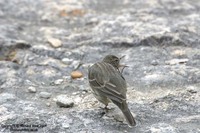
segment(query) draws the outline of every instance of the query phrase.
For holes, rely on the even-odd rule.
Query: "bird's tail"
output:
[[[129,126],[135,126],[136,124],[135,120],[130,111],[127,106],[127,109],[122,110],[122,114],[123,113],[125,117],[127,122],[128,122]]]
[[[123,114],[125,118],[129,125],[130,126],[135,126],[136,124],[136,122],[132,114],[129,109],[127,104],[126,101],[122,101],[120,102],[112,100],[114,104],[115,104],[119,107]]]

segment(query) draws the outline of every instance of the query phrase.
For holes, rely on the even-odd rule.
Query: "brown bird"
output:
[[[93,93],[96,98],[107,107],[109,102],[111,101],[120,108],[120,109],[124,115],[127,121],[130,126],[134,126],[137,124],[136,123],[128,107],[126,100],[126,96],[127,88],[125,79],[122,74],[119,70],[119,66],[120,67],[125,65],[120,65],[120,59],[122,58],[119,58],[113,55],[107,55],[103,60],[103,61],[96,63],[89,68],[88,79],[89,77],[89,83]]]

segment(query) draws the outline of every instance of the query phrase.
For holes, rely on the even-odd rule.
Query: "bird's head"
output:
[[[126,65],[122,65],[120,64],[120,60],[126,56],[123,56],[119,58],[117,56],[113,55],[107,55],[103,60],[103,62],[109,63],[110,64],[117,69],[121,68],[119,67],[124,67],[122,68],[127,67]]]
[[[118,68],[119,68],[120,59],[114,55],[108,55],[103,59],[103,63],[104,62],[111,64],[113,67]]]

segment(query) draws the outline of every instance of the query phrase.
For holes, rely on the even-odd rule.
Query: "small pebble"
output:
[[[187,89],[187,91],[193,94],[199,92],[197,91],[198,89],[197,88],[193,86],[189,86]]]
[[[62,62],[68,65],[70,65],[73,61],[73,59],[65,58],[64,59],[63,57]]]
[[[84,76],[83,75],[82,72],[78,71],[74,71],[70,73],[72,74],[71,75],[72,79],[80,78]]]
[[[185,51],[183,50],[175,50],[175,52],[174,50],[172,54],[178,56],[180,56],[185,55]]]
[[[15,40],[15,43],[19,45],[20,47],[20,43],[22,47],[23,45],[29,47],[29,43],[27,41],[23,40]]]
[[[155,66],[158,65],[158,61],[157,60],[153,60],[151,63],[151,65]]]
[[[32,93],[36,93],[36,91],[37,91],[35,87],[31,86],[28,88],[28,92]]]
[[[80,93],[81,92],[73,92],[72,95],[76,95]]]
[[[67,129],[71,126],[67,123],[62,123],[62,127],[66,128]]]
[[[49,43],[50,43],[52,47],[57,48],[62,46],[62,44],[61,40],[54,38],[48,37],[47,39]]]
[[[195,90],[188,90],[188,92],[193,93],[197,93],[197,91]]]
[[[64,95],[61,95],[57,96],[56,100],[57,98],[56,104],[60,107],[68,108],[73,107],[74,103],[72,99],[73,98],[68,97],[70,96]]]
[[[41,98],[49,99],[51,97],[51,93],[45,92],[40,92],[39,97],[40,95],[40,99]]]
[[[52,105],[50,103],[46,103],[46,106],[49,107]]]
[[[58,79],[55,81],[54,82],[55,85],[59,85],[63,83],[64,80],[62,79]]]

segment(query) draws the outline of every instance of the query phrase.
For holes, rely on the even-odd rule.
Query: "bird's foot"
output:
[[[104,107],[99,107],[105,111],[106,114],[109,110],[110,110],[112,109],[107,107],[109,106],[107,105]]]

